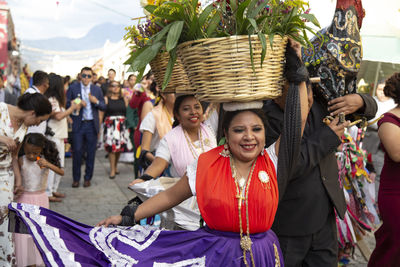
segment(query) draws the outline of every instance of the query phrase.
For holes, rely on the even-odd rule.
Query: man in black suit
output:
[[[0,75],[0,102],[4,102],[7,104],[16,105],[17,101],[17,99],[16,95],[9,93],[7,89],[4,86],[4,82],[3,77],[4,76]]]
[[[91,181],[93,175],[97,138],[100,126],[99,121],[99,110],[104,111],[106,107],[101,89],[97,86],[91,83],[93,76],[92,68],[84,67],[80,72],[81,82],[71,84],[67,92],[67,109],[71,105],[71,101],[75,101],[78,97],[81,101],[78,103],[81,107],[78,113],[72,113],[71,117],[73,121],[72,127],[73,139],[72,145],[73,153],[73,180],[72,187],[79,187],[79,183],[81,174],[81,166],[82,156],[85,148],[87,155],[83,187],[87,187],[91,185],[90,181]]]
[[[344,125],[337,125],[337,118],[328,126],[323,123],[323,118],[328,115],[335,116],[344,111],[345,115],[354,114],[360,114],[368,118],[373,118],[377,109],[376,102],[369,95],[355,94],[351,94],[332,100],[327,108],[317,100],[312,104],[302,139],[300,156],[289,180],[285,191],[280,193],[282,195],[272,229],[278,236],[285,261],[285,266],[337,266],[337,255],[338,247],[335,211],[342,219],[346,211],[346,205],[342,188],[340,188],[338,178],[338,169],[335,154],[336,149],[341,143],[340,138],[344,130]],[[279,137],[283,122],[283,110],[273,101],[266,101],[263,108],[268,118],[269,126],[266,130],[267,138],[270,142],[267,147]]]

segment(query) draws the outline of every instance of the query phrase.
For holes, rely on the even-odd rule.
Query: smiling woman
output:
[[[165,135],[165,137],[161,140],[158,148],[156,152],[156,157],[153,162],[146,170],[144,174],[129,185],[134,185],[143,181],[158,177],[163,174],[170,163],[169,173],[171,177],[182,177],[186,170],[187,166],[197,159],[200,154],[209,150],[216,146],[216,139],[214,131],[215,127],[210,120],[204,123],[203,110],[199,101],[192,95],[184,95],[176,98],[173,110],[174,116],[174,120],[173,129]]]
[[[265,132],[262,118],[247,108],[224,120],[225,130],[228,143],[203,153],[190,165],[182,170],[185,174],[174,185],[139,205],[130,202],[119,215],[112,216],[98,223],[97,227],[85,226],[43,208],[13,204],[8,207],[30,227],[42,249],[46,264],[53,266],[82,264],[130,266],[136,264],[143,266],[186,266],[190,265],[203,266],[282,266],[282,255],[277,237],[270,228],[274,220],[279,200],[279,191],[276,170],[276,152],[281,140],[264,150]],[[175,151],[180,161],[188,161],[209,147],[203,128],[202,117],[202,109],[193,96],[188,96],[183,100],[174,102],[179,103],[175,115],[180,124],[164,137],[165,140],[170,133],[174,133],[172,146],[168,146],[172,155]],[[196,196],[198,207],[207,226],[194,231],[169,231],[134,225],[140,220],[174,207],[192,196]],[[288,46],[287,61],[287,78],[290,83],[288,96],[298,99],[287,105],[299,107],[301,116],[288,126],[288,131],[295,132],[301,138],[308,112],[306,80],[308,75],[301,70],[305,68],[299,61],[298,55]],[[287,144],[299,142],[292,134],[286,137],[285,130],[282,139],[282,149]],[[256,108],[261,109],[262,103],[258,102]],[[118,225],[126,227],[107,227],[110,225]],[[182,152],[181,147],[189,147]],[[196,136],[199,142],[193,142]],[[297,61],[288,60],[295,57]],[[60,248],[59,243],[66,244]],[[280,175],[279,179],[286,179]]]

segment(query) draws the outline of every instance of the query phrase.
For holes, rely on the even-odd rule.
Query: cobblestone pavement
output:
[[[133,178],[133,168],[132,164],[124,163],[119,163],[118,168],[120,172],[114,180],[109,179],[109,163],[107,158],[105,158],[106,153],[103,151],[97,151],[96,156],[94,174],[91,187],[86,188],[82,188],[83,178],[81,179],[80,188],[71,188],[72,180],[72,162],[71,158],[66,158],[65,176],[62,179],[58,191],[64,193],[68,196],[60,203],[51,203],[50,208],[55,211],[84,224],[94,225],[101,220],[111,215],[118,214],[127,201],[136,195],[126,187]],[[356,247],[354,258],[348,266],[355,267],[363,267],[367,266],[367,262]],[[365,239],[368,246],[371,252],[375,245],[375,241],[372,234]],[[84,165],[82,165],[82,176],[84,172]]]
[[[90,187],[86,188],[83,187],[83,176],[79,188],[72,188],[72,158],[66,158],[65,165],[65,174],[60,183],[59,192],[66,193],[66,198],[60,203],[51,203],[50,208],[55,211],[82,223],[90,225],[94,225],[103,219],[111,215],[119,214],[122,208],[135,194],[126,187],[133,178],[133,168],[132,164],[124,163],[119,163],[118,166],[120,173],[114,180],[109,179],[109,163],[107,158],[105,158],[106,153],[103,151],[97,151],[96,155],[94,173]],[[85,166],[82,164],[82,177],[84,173]]]

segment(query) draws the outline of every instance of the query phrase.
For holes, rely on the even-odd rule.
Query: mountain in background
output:
[[[72,51],[89,50],[103,47],[105,42],[108,40],[114,43],[119,42],[123,37],[125,33],[125,25],[120,25],[109,23],[103,23],[105,24],[100,24],[92,28],[84,37],[80,38],[76,38],[59,37],[47,39],[35,40],[22,40],[23,46],[42,49],[42,50],[63,51]]]

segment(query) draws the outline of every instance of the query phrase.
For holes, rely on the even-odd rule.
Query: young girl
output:
[[[40,133],[30,133],[24,137],[22,152],[18,160],[21,171],[22,183],[24,191],[20,197],[15,200],[19,203],[33,204],[42,207],[49,208],[49,200],[45,191],[47,186],[47,178],[49,171],[49,169],[60,175],[64,175],[64,170],[61,168],[59,154],[55,144]],[[15,234],[15,251],[17,262],[17,266],[28,266],[32,265],[41,266],[44,264],[39,252],[36,247],[31,236],[24,234]]]

